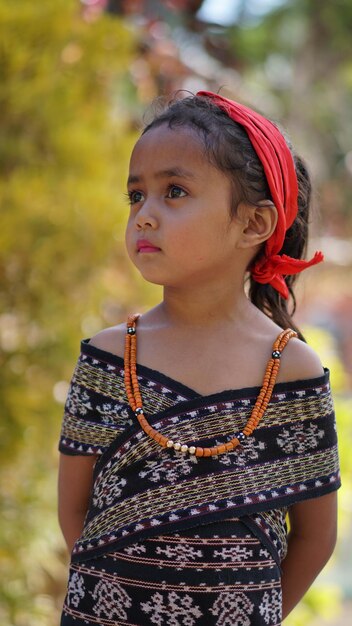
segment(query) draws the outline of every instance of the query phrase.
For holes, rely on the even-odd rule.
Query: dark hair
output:
[[[145,126],[143,134],[152,128],[165,124],[170,128],[185,126],[192,128],[202,140],[205,154],[209,161],[221,171],[227,174],[232,184],[232,196],[231,217],[235,215],[238,204],[242,199],[254,205],[261,200],[268,199],[272,200],[263,167],[243,127],[234,121],[221,109],[207,98],[192,96],[172,101]],[[287,230],[284,243],[279,253],[299,259],[305,255],[307,245],[309,208],[311,195],[311,185],[309,175],[302,159],[295,154],[287,141],[293,155],[298,181],[298,214],[292,226]],[[252,302],[282,328],[290,327],[297,331],[300,338],[304,340],[303,336],[292,320],[296,307],[296,302],[293,287],[298,275],[288,275],[285,279],[292,301],[292,311],[288,311],[287,302],[271,285],[258,283],[249,275],[249,297]],[[263,255],[264,245],[252,262]]]

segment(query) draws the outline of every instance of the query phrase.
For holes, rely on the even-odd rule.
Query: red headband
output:
[[[251,271],[252,277],[259,283],[269,283],[287,300],[289,292],[283,276],[298,273],[305,269],[322,261],[324,255],[320,252],[316,252],[313,258],[309,261],[294,258],[278,254],[284,243],[286,231],[293,223],[297,215],[298,209],[297,201],[298,189],[297,178],[293,159],[290,151],[283,136],[274,124],[256,112],[245,106],[208,91],[200,91],[195,95],[209,98],[233,120],[243,126],[263,167],[272,198],[278,213],[278,221],[275,231],[266,242],[264,255],[252,266]]]

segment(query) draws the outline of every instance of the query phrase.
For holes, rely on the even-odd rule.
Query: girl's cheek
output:
[[[125,234],[125,243],[128,254],[131,255],[133,246],[132,239],[132,224],[130,220],[129,220],[126,227]]]
[[[134,229],[135,220],[135,216],[130,212],[126,225],[126,237],[130,236]]]

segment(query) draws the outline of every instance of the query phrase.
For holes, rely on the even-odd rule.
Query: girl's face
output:
[[[183,126],[174,130],[163,124],[150,130],[137,141],[131,157],[128,186],[131,208],[126,233],[126,243],[129,256],[146,280],[167,287],[198,285],[222,276],[225,272],[233,275],[236,264],[236,245],[240,231],[237,221],[230,218],[231,194],[231,183],[224,174],[209,163],[200,140],[192,129]]]

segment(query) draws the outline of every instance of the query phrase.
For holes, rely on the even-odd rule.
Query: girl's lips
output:
[[[140,252],[147,252],[147,253],[160,251],[161,249],[160,248],[155,246],[148,241],[146,240],[141,240],[137,241],[137,251]]]
[[[138,252],[148,253],[152,252],[156,252],[160,251],[160,248],[158,248],[151,246],[143,246],[138,248]]]

